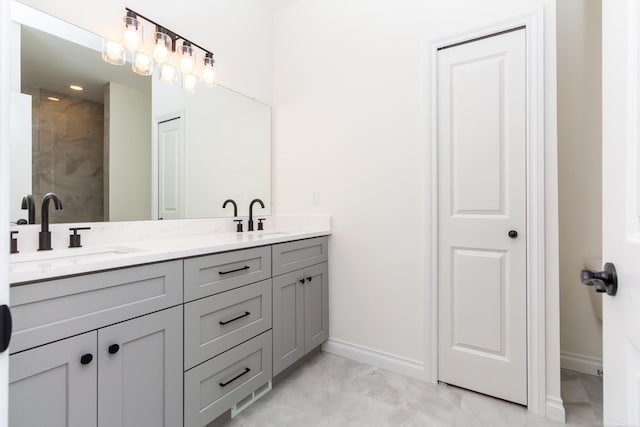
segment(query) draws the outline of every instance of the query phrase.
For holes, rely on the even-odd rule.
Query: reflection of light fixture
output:
[[[175,66],[169,63],[161,64],[160,71],[160,75],[159,77],[161,81],[167,84],[176,84],[178,76],[178,71]]]
[[[84,89],[83,87],[75,84],[72,84],[68,87],[71,89],[75,91],[83,91]]]
[[[127,10],[127,14],[123,19],[124,41],[124,45],[129,51],[134,52],[138,50],[141,47],[143,39],[143,30],[142,23],[137,18],[137,14],[131,10]]]
[[[198,78],[193,74],[184,74],[183,77],[183,89],[188,92],[190,93],[194,93],[196,89]]]
[[[132,65],[132,70],[136,73],[140,75],[147,76],[151,75],[153,72],[153,61],[151,57],[142,51],[135,52],[134,59]]]
[[[213,58],[213,54],[211,52],[207,52],[203,60],[202,79],[205,84],[210,87],[215,84],[215,71],[213,67],[215,62]]]
[[[103,39],[102,56],[103,60],[108,63],[116,65],[122,65],[126,62],[125,53],[124,47],[119,43],[115,42],[111,40]]]
[[[47,97],[47,99],[53,102],[59,102],[60,100],[59,98],[51,96]]]
[[[125,48],[132,53],[132,70],[138,74],[147,76],[153,74],[154,63],[158,65],[158,76],[160,80],[168,84],[175,84],[181,76],[183,88],[187,91],[195,92],[200,77],[207,86],[213,86],[215,77],[213,53],[170,30],[126,7],[126,14],[123,20],[123,45],[109,40],[103,40],[103,46],[102,57],[106,62],[114,64],[124,64],[127,58]],[[155,25],[153,52],[144,50],[143,21]],[[198,68],[196,48],[201,50],[205,57]],[[176,52],[177,40],[182,41]]]

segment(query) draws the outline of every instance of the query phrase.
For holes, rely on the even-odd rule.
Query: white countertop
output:
[[[9,256],[9,279],[12,286],[18,284],[60,277],[143,264],[170,260],[279,243],[295,240],[331,235],[330,229],[323,227],[301,231],[273,230],[240,233],[230,232],[213,232],[183,236],[168,236],[163,238],[113,242],[74,249],[55,249],[51,251],[13,254]]]

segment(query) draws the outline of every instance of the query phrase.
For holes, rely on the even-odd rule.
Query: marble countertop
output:
[[[302,231],[287,231],[271,230],[239,233],[229,232],[215,232],[184,236],[174,236],[162,238],[119,242],[73,249],[61,249],[44,252],[33,252],[13,254],[9,258],[9,279],[12,286],[42,280],[149,263],[157,262],[273,244],[295,240],[330,235],[331,231],[327,229],[309,229]]]

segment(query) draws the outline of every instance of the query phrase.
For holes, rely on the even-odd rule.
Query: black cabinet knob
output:
[[[298,281],[302,284],[306,283],[305,282],[305,279],[303,278]]]
[[[93,359],[93,355],[89,353],[88,353],[81,356],[80,361],[82,365],[86,365],[90,363]]]
[[[310,275],[308,278],[307,276],[307,281],[310,282],[312,281],[312,277]]]
[[[113,344],[108,347],[108,352],[111,354],[116,354],[119,350],[120,348],[118,344]]]
[[[511,230],[508,232],[508,236],[513,239],[513,238],[517,238],[518,234],[519,233],[515,230]]]

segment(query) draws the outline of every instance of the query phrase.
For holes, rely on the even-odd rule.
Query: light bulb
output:
[[[183,86],[184,90],[190,93],[194,93],[196,89],[197,84],[197,80],[198,80],[196,76],[192,74],[185,74],[183,77]]]
[[[143,37],[142,33],[143,29],[134,12],[128,11],[126,16],[123,19],[124,45],[129,51],[134,52],[138,50],[141,46]]]
[[[181,71],[185,74],[191,74],[193,70],[195,63],[195,54],[190,42],[184,41],[179,50],[180,56],[180,67]]]
[[[169,58],[172,46],[172,42],[171,38],[167,33],[160,31],[156,31],[155,36],[155,42],[153,54],[154,59],[160,64],[167,62]]]
[[[213,67],[215,62],[213,58],[213,54],[208,52],[207,52],[205,57],[203,61],[202,78],[203,81],[207,86],[212,87],[215,83],[215,71]]]
[[[167,84],[172,84],[176,83],[177,79],[177,70],[172,64],[166,63],[161,66],[160,73],[160,80]]]
[[[115,42],[111,40],[103,39],[102,57],[105,62],[116,65],[120,65],[124,64],[126,60],[124,47],[119,43]]]
[[[132,70],[136,73],[140,75],[147,76],[151,75],[153,72],[153,63],[150,56],[143,52],[136,52],[132,66]]]

